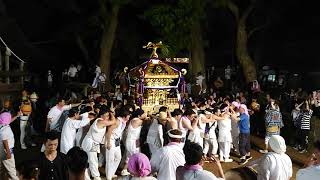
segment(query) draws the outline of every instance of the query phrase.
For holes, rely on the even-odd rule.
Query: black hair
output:
[[[79,147],[75,146],[76,147],[71,148],[68,152],[66,156],[67,165],[70,173],[75,174],[73,175],[78,175],[83,172],[85,171],[85,170],[88,166],[88,156],[86,152],[84,151]]]
[[[45,135],[45,142],[47,142],[48,140],[52,140],[51,141],[59,139],[59,133],[56,131],[48,131],[50,132],[46,132]]]
[[[211,112],[214,114],[218,112],[219,108],[218,107],[214,107]]]
[[[227,107],[229,106],[226,104],[221,104],[220,109],[222,111]]]
[[[88,112],[93,111],[93,108],[90,106],[85,106],[83,110],[83,112]]]
[[[185,157],[186,165],[195,165],[199,163],[200,163],[201,159],[202,159],[203,151],[202,147],[198,144],[193,142],[187,142],[184,147],[183,150]]]
[[[69,110],[68,117],[71,118],[69,117],[73,117],[78,113],[79,113],[78,109],[73,108]]]
[[[186,109],[186,111],[184,113],[185,116],[190,116],[194,114],[197,114],[191,109]]]
[[[130,118],[138,118],[136,117],[140,116],[144,114],[144,111],[142,109],[138,108],[139,109],[135,109],[137,110],[132,113],[132,117]]]
[[[314,148],[320,151],[320,140],[318,140],[314,142]]]
[[[125,107],[121,107],[123,108],[120,108],[118,112],[116,113],[117,115],[117,117],[125,117],[129,115],[130,115],[129,109],[128,111]]]
[[[62,97],[60,97],[57,99],[57,103],[59,103],[63,101],[64,100],[66,99]]]
[[[159,113],[162,112],[166,112],[168,108],[165,106],[161,106],[159,109]]]
[[[183,113],[183,111],[182,110],[177,108],[178,109],[174,109],[174,110],[171,114],[173,117],[176,116],[184,114]]]
[[[39,171],[38,167],[35,161],[33,161],[27,160],[29,161],[24,161],[18,164],[17,163],[17,168],[16,168],[20,175],[22,175],[22,179],[25,180],[32,179],[36,179],[38,175]]]

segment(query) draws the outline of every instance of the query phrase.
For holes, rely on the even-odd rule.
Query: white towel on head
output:
[[[271,137],[269,141],[269,144],[272,150],[277,153],[280,154],[282,154],[286,152],[286,147],[285,140],[279,135],[275,135],[271,136]]]

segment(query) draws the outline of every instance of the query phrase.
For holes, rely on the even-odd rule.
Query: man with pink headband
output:
[[[9,125],[12,121],[12,117],[10,113],[8,112],[4,112],[0,114],[0,149],[0,153],[1,155],[5,155],[5,157],[1,157],[1,160],[0,169],[4,168],[4,172],[2,169],[0,175],[1,179],[5,176],[1,173],[6,172],[11,180],[16,180],[20,179],[17,176],[15,165],[15,160],[13,152],[14,144],[14,135],[10,126]]]
[[[250,118],[247,107],[245,104],[241,104],[239,109],[240,115],[240,117],[236,117],[236,114],[234,113],[232,114],[233,118],[231,119],[238,121],[239,123],[239,128],[240,132],[239,137],[239,149],[241,157],[240,160],[240,164],[244,164],[246,163],[252,158],[250,154],[250,148],[251,150],[250,143]]]

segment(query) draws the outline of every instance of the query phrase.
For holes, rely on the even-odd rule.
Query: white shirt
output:
[[[156,153],[152,155],[151,161],[150,161],[153,173],[154,172],[158,172],[157,180],[176,180],[176,171],[177,167],[182,166],[185,164],[185,156],[183,152],[182,147],[179,143],[170,143],[166,146],[165,146],[157,151],[156,152]]]
[[[82,116],[82,120],[75,120],[68,118],[66,120],[63,126],[61,134],[60,152],[64,153],[65,154],[73,147],[75,146],[76,138],[76,130],[87,125],[90,121],[88,117],[88,113],[85,113],[80,116]]]
[[[202,86],[202,83],[205,78],[204,76],[200,75],[201,76],[197,76],[196,79],[196,85]]]
[[[63,112],[63,111],[68,110],[70,110],[72,108],[71,105],[67,105],[63,106],[60,110],[57,106],[52,107],[48,113],[47,118],[50,119],[49,123],[50,127],[50,131],[51,130],[55,128],[58,121]]]
[[[296,175],[296,179],[299,180],[319,180],[320,178],[320,165],[316,165],[318,166],[313,166],[298,170],[297,174]]]
[[[6,155],[3,143],[4,140],[7,140],[8,142],[9,147],[10,149],[14,148],[14,135],[10,126],[8,125],[0,125],[0,155],[1,161],[5,159],[6,159]]]
[[[257,168],[258,174],[258,180],[286,180],[290,179],[291,176],[292,178],[292,164],[291,160],[289,156],[285,154],[278,154],[274,152],[270,152],[261,158],[261,159],[258,165],[258,170]]]
[[[75,77],[78,71],[76,67],[70,67],[68,71],[69,78],[70,77]]]
[[[222,178],[218,178],[212,173],[208,171],[202,169],[194,170],[188,170],[181,166],[177,168],[177,180],[223,180]]]
[[[218,121],[219,134],[218,138],[218,142],[232,142],[231,129],[232,129],[231,126],[231,121],[230,117],[228,117],[224,120],[222,120]]]

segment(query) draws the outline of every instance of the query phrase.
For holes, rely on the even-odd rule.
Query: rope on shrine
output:
[[[10,49],[2,38],[1,36],[0,39],[0,40],[7,49],[8,47],[8,49],[20,62],[25,63],[27,63],[19,57]]]

